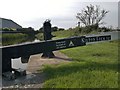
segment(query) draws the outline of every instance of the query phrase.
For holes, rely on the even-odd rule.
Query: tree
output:
[[[94,6],[90,4],[90,6],[86,6],[86,8],[84,8],[79,14],[78,12],[76,18],[82,23],[86,26],[94,26],[99,27],[100,24],[103,24],[103,22],[101,22],[102,20],[109,11],[107,11],[104,9],[102,9],[101,11],[100,6],[96,5],[97,6]]]
[[[44,31],[42,26],[39,30],[39,32],[43,32]]]
[[[52,31],[58,31],[58,27],[57,26],[53,26],[55,27],[52,27]]]

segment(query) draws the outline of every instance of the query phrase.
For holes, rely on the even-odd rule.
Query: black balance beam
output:
[[[1,50],[2,48],[2,72],[12,71],[11,63],[11,59],[17,58],[21,57],[21,60],[23,57],[23,61],[24,63],[24,58],[25,58],[29,59],[30,55],[31,55],[47,52],[58,50],[70,48],[81,46],[85,46],[86,44],[86,42],[91,42],[102,41],[111,40],[111,36],[109,35],[105,35],[107,36],[101,36],[87,37],[83,36],[79,37],[74,37],[62,39],[56,40],[50,40],[39,42],[33,43],[23,44],[13,45],[0,47]]]

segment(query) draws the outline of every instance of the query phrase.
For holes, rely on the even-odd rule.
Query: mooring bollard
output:
[[[43,25],[44,33],[44,39],[45,41],[50,40],[52,39],[53,35],[51,33],[51,25],[50,20],[47,19],[44,23]],[[43,52],[43,53],[42,57],[45,58],[51,58],[55,57],[54,53],[51,51],[47,52]],[[48,45],[48,47],[49,47],[49,46]]]

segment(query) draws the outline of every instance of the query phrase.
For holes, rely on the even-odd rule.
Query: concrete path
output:
[[[57,51],[54,51],[55,57],[56,58],[41,58],[41,55],[43,54],[39,54],[31,56],[27,67],[27,71],[34,73],[36,73],[38,69],[39,70],[42,69],[44,65],[58,64],[69,62],[71,61],[71,59],[62,53]]]
[[[27,75],[22,77],[20,77],[14,80],[10,81],[3,79],[3,88],[41,88],[43,87],[43,83],[45,80],[45,75],[42,71],[41,69],[42,69],[44,65],[50,65],[54,64],[59,65],[57,64],[67,63],[71,61],[72,61],[72,60],[62,53],[61,53],[57,51],[54,52],[54,53],[56,57],[54,58],[48,59],[50,58],[41,58],[41,54],[33,55],[30,57],[27,68]]]

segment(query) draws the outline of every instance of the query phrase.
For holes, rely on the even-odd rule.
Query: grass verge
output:
[[[47,79],[46,80],[44,83],[44,87],[47,88],[118,88],[118,42],[120,42],[120,41],[111,41],[109,42],[105,42],[94,44],[89,45],[85,46],[62,50],[60,51],[62,52],[71,58],[72,58],[73,61],[71,63],[65,64],[48,66],[47,64],[43,70],[43,71],[45,74]]]

